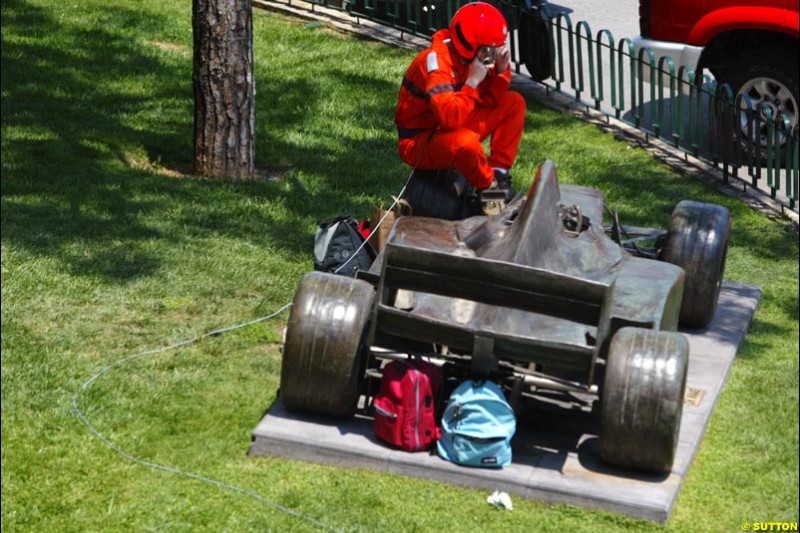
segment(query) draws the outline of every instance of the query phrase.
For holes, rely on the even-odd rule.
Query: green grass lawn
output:
[[[125,356],[266,315],[290,300],[301,274],[312,268],[311,249],[317,222],[344,212],[365,218],[371,206],[398,192],[409,172],[396,155],[393,108],[402,73],[413,54],[256,11],[257,162],[262,174],[281,178],[244,183],[198,179],[184,175],[192,153],[191,1],[6,0],[2,1],[2,527],[4,531],[318,531],[316,527],[250,497],[127,461],[94,437],[74,414],[69,401],[90,376]],[[485,503],[487,493],[373,472],[246,456],[251,431],[275,398],[280,366],[279,342],[286,315],[183,348],[129,361],[104,375],[78,399],[81,408],[100,432],[132,456],[236,485],[343,531],[738,531],[742,521],[798,521],[798,235],[785,223],[774,221],[696,181],[679,176],[647,155],[573,118],[531,103],[519,158],[514,170],[516,186],[526,186],[544,157],[556,161],[561,181],[601,188],[627,224],[667,227],[673,205],[684,198],[724,204],[734,219],[726,278],[763,287],[764,296],[667,527],[607,513],[516,499],[513,513],[495,511]]]

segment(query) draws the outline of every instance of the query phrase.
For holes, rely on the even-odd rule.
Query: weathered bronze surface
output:
[[[388,351],[434,355],[461,377],[492,378],[507,385],[515,406],[522,395],[544,389],[601,395],[601,456],[609,463],[626,468],[664,472],[672,467],[681,419],[689,354],[687,341],[676,331],[680,319],[697,326],[708,322],[713,315],[721,281],[730,226],[729,214],[721,207],[682,201],[676,209],[669,232],[612,225],[609,238],[602,222],[605,201],[602,192],[585,187],[559,186],[553,162],[544,162],[526,196],[515,199],[498,215],[473,217],[457,221],[418,217],[401,217],[388,236],[387,243],[370,270],[344,282],[331,274],[307,274],[298,290],[287,333],[281,384],[285,404],[291,409],[341,416],[352,414],[360,392],[370,393],[362,376],[380,373],[380,354]],[[644,250],[641,239],[658,242],[654,249]]]
[[[554,165],[549,160],[542,165],[526,197],[514,201],[500,216],[474,217],[459,222],[416,217],[400,218],[389,237],[386,248],[370,270],[379,276],[375,334],[447,345],[450,349],[470,354],[477,333],[494,338],[495,355],[524,363],[539,363],[549,367],[587,370],[586,382],[590,385],[595,358],[604,354],[611,336],[623,326],[676,331],[685,275],[676,265],[632,256],[606,235],[602,225],[603,195],[597,190],[574,186],[559,186]],[[559,206],[578,206],[585,229],[576,233],[566,225]],[[392,298],[397,289],[414,291],[410,302],[402,310],[394,306]]]

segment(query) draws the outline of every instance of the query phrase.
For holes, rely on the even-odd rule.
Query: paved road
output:
[[[569,15],[574,25],[579,21],[588,21],[594,35],[601,29],[609,29],[617,41],[624,37],[632,38],[639,34],[638,0],[557,0],[551,3],[572,10]]]
[[[638,0],[556,0],[549,3],[554,13],[563,10],[569,17],[574,29],[581,20],[587,22],[591,30],[592,38],[596,38],[599,31],[605,29],[609,30],[613,36],[616,44],[623,38],[631,39],[639,34]],[[608,65],[609,52],[604,50],[604,73],[603,77],[604,101],[601,105],[602,110],[608,113],[614,112],[610,102],[610,87],[612,83]],[[586,46],[585,41],[582,45],[584,52],[583,82],[584,88],[581,94],[581,98],[587,101],[591,101],[590,89],[590,77]],[[568,94],[574,94],[572,89],[573,85],[567,67],[570,58],[565,57],[565,79],[562,85],[562,91]],[[629,82],[630,76],[626,68],[624,94],[625,100],[629,102],[630,86]],[[645,84],[645,99],[649,101],[649,85]],[[566,54],[566,37],[564,37],[564,45]],[[649,119],[649,113],[645,118]]]

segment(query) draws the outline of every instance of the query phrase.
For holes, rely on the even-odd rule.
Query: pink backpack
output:
[[[430,449],[440,436],[436,418],[436,402],[442,380],[441,370],[436,365],[420,360],[409,360],[403,361],[392,361],[384,367],[380,390],[374,401],[374,430],[377,437],[386,442],[407,451],[418,451]]]

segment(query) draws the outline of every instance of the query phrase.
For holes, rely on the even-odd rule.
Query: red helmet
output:
[[[504,16],[496,7],[484,2],[474,2],[465,5],[456,12],[450,24],[450,38],[458,54],[465,59],[472,60],[475,56],[479,47],[484,46],[500,46],[505,43],[508,32],[507,24]]]

